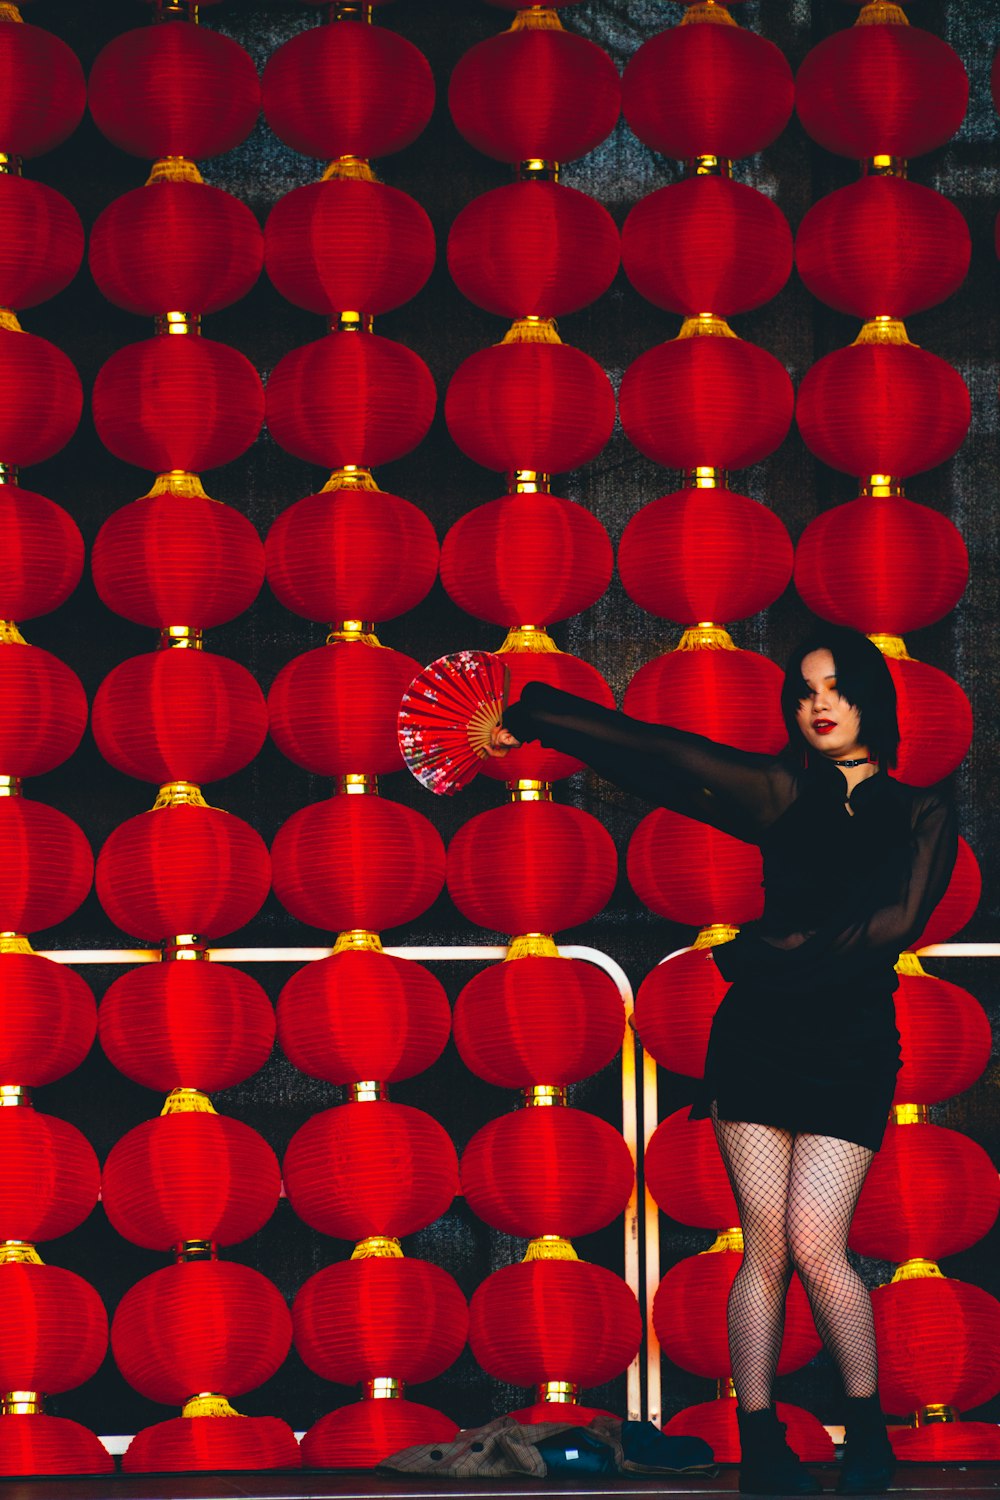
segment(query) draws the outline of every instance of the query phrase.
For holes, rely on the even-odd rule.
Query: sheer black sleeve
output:
[[[881,870],[874,871],[870,882],[868,910],[856,909],[851,920],[816,936],[828,949],[830,959],[849,968],[862,968],[870,957],[889,958],[893,961],[922,933],[933,910],[945,894],[957,856],[957,827],[952,802],[940,790],[930,789],[914,798],[911,845],[897,860],[889,859]]]
[[[503,724],[521,743],[533,740],[582,760],[606,779],[656,805],[665,806],[753,843],[794,798],[794,779],[788,767],[776,757],[742,751],[686,731],[644,722],[541,683],[527,683],[518,702],[507,709]]]
[[[794,942],[784,943],[759,937],[749,943],[738,941],[717,951],[716,962],[727,979],[752,978],[775,989],[791,992],[813,984],[849,983],[896,959],[924,930],[930,916],[947,889],[957,854],[957,827],[951,800],[937,787],[913,794],[910,840],[890,850],[867,871],[858,871],[851,899],[807,934],[794,934]]]

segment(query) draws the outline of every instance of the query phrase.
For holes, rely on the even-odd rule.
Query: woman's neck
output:
[[[837,766],[845,778],[849,795],[856,785],[878,773],[878,764],[871,760],[869,753],[864,747],[857,747],[846,753],[840,753],[830,757],[830,763]]]

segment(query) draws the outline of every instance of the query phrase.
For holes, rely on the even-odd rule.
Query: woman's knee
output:
[[[850,1268],[840,1236],[829,1236],[814,1227],[803,1228],[789,1225],[787,1238],[792,1266],[804,1282],[826,1279],[834,1275],[850,1273]]]
[[[783,1237],[779,1240],[767,1239],[763,1241],[745,1240],[743,1264],[737,1274],[745,1282],[751,1280],[763,1290],[783,1296],[791,1276],[792,1268],[791,1255]]]

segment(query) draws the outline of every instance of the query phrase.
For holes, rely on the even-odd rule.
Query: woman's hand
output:
[[[520,748],[521,743],[510,732],[501,725],[492,729],[489,743],[486,747],[487,754],[494,758],[504,758],[510,749]]]

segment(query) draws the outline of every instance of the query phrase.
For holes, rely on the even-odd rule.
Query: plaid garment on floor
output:
[[[450,1443],[431,1443],[414,1446],[392,1455],[377,1466],[377,1472],[423,1474],[444,1478],[500,1478],[514,1476],[545,1477],[549,1471],[537,1444],[580,1428],[579,1422],[521,1423],[507,1415],[478,1428],[467,1429]],[[613,1465],[620,1473],[693,1472],[708,1473],[715,1467],[709,1445],[696,1438],[665,1436],[647,1422],[624,1422],[612,1416],[598,1415],[586,1428],[587,1435],[608,1446]]]

